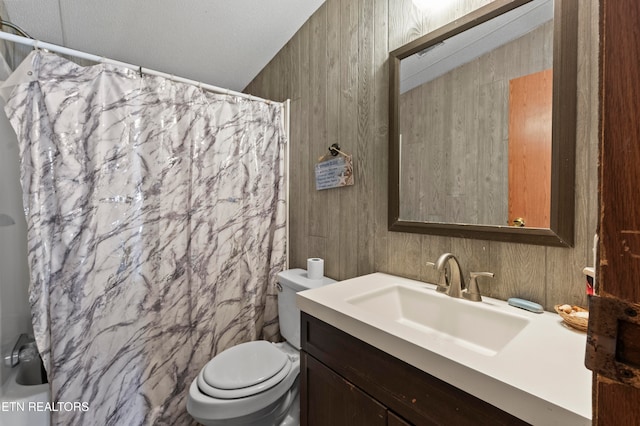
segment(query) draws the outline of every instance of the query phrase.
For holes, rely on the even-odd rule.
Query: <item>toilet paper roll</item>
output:
[[[319,280],[323,278],[324,274],[324,260],[320,258],[308,258],[307,261],[307,275],[309,279],[315,280]]]

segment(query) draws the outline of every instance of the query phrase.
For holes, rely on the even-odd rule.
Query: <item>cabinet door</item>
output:
[[[388,412],[388,419],[387,426],[412,426],[411,424],[393,413],[394,412]]]
[[[387,426],[387,412],[386,408],[311,356],[302,350],[301,355],[301,426]]]

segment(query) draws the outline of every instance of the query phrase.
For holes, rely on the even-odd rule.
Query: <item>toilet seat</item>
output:
[[[201,392],[197,384],[197,380],[193,381],[189,389],[189,397],[187,403],[187,410],[198,422],[204,425],[217,425],[221,426],[254,424],[247,421],[245,416],[251,416],[255,414],[260,418],[264,409],[274,404],[285,403],[289,394],[298,394],[297,385],[300,368],[299,361],[295,361],[289,375],[283,380],[271,388],[257,394],[243,398],[231,399],[223,399],[211,397]],[[261,425],[274,423],[272,422],[262,422]],[[233,419],[244,419],[238,422]]]
[[[290,373],[292,366],[290,358],[283,352],[267,341],[254,341],[241,344],[228,349],[219,354],[206,364],[197,376],[197,385],[201,392],[211,397],[223,399],[232,399],[248,397],[264,391],[278,384]]]
[[[189,396],[187,400],[187,410],[198,422],[204,425],[229,426],[239,426],[272,424],[273,422],[265,420],[265,410],[278,410],[272,404],[284,404],[289,406],[292,397],[297,397],[298,391],[297,385],[300,371],[300,356],[298,350],[285,343],[268,343],[285,354],[290,364],[283,369],[286,373],[284,378],[270,387],[266,387],[261,391],[249,396],[236,398],[220,398],[207,395],[201,388],[199,379],[202,375],[202,370],[192,382],[189,391]],[[255,415],[258,423],[253,423],[251,419]]]

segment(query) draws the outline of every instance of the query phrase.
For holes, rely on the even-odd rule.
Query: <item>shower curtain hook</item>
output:
[[[142,67],[140,64],[139,69],[139,74],[140,78],[143,78],[143,74]]]

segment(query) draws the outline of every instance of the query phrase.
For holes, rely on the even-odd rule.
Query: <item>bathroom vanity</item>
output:
[[[528,424],[513,416],[362,341],[322,321],[303,313],[301,317],[302,342],[301,373],[301,425],[426,425],[430,424],[485,425],[523,425]]]
[[[551,313],[536,314],[514,308],[502,301],[489,298],[476,302],[453,298],[436,292],[433,285],[380,273],[376,273],[297,294],[297,301],[301,311],[301,425],[427,425],[431,424],[494,425],[538,424],[543,425],[589,425],[591,409],[591,374],[584,366],[585,334],[566,328],[559,317]]]

